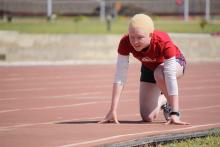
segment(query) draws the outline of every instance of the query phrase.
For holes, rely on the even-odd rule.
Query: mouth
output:
[[[136,48],[140,48],[142,46],[138,45],[135,45],[132,47]]]

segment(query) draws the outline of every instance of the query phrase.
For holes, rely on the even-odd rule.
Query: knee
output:
[[[153,122],[154,119],[155,121],[155,116],[150,115],[144,116],[143,115],[141,116],[143,121],[146,122]]]
[[[154,77],[157,83],[158,82],[164,81],[164,77],[163,70],[162,68],[156,68],[154,72]]]

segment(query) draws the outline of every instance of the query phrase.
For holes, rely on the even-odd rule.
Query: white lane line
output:
[[[111,140],[125,137],[129,137],[141,135],[145,135],[149,134],[158,133],[173,132],[180,131],[188,130],[198,128],[204,127],[215,126],[219,126],[220,124],[219,122],[211,124],[207,124],[195,125],[190,127],[175,129],[170,129],[159,131],[154,131],[142,132],[136,133],[124,134],[120,135],[112,136],[107,137],[94,140],[91,140],[82,142],[74,143],[58,146],[59,147],[70,147],[82,145],[86,145],[94,143],[102,142],[103,141],[107,141]]]
[[[195,95],[191,94],[185,95],[180,95],[180,97],[186,97],[195,98],[208,97],[208,98],[211,97],[219,97],[220,95],[220,93],[213,93],[215,94],[211,93],[213,94],[207,93],[203,94],[193,94]]]
[[[93,80],[93,81],[97,79],[98,78],[102,78],[108,80],[113,78],[113,75],[107,75],[104,73],[98,74],[100,75],[94,74],[86,76],[86,80],[85,77],[85,76],[81,74],[77,74],[73,73],[72,74],[56,75],[57,76],[52,75],[48,75],[32,76],[26,76],[22,75],[22,77],[5,77],[1,78],[0,76],[0,81],[3,82],[9,82],[14,81],[12,82],[19,81],[29,81],[27,82],[35,81],[48,80],[47,84],[49,81],[52,82],[55,80],[59,80],[78,79],[84,77],[84,80],[89,81]],[[219,82],[220,80],[220,79],[215,76],[215,79],[210,79],[208,80],[203,78],[207,77],[208,76],[198,78],[203,80],[189,80],[192,78],[188,77],[187,78],[187,79],[182,82],[187,83],[200,83],[209,82],[207,83],[214,82]],[[134,74],[132,73],[127,76],[131,77],[129,79],[129,81],[136,79],[137,79],[138,74]],[[24,83],[22,84],[26,84],[28,83]],[[216,74],[219,76],[220,76],[220,75]],[[198,76],[196,77],[197,79],[198,77]],[[195,79],[195,77],[194,78],[191,79]]]
[[[96,92],[92,92],[73,94],[69,93],[71,94],[57,95],[45,96],[31,97],[31,99],[62,99],[66,98],[75,99],[101,99],[101,97],[106,97],[102,99],[108,99],[110,98],[103,95],[107,92],[99,91],[94,91]],[[185,95],[181,94],[180,97],[186,98],[185,97],[195,98],[206,97],[219,97],[220,95],[220,93],[209,94],[205,93],[206,94],[188,94],[190,95],[183,94]],[[0,98],[0,101],[4,101],[21,100],[25,100],[28,98],[20,97],[14,98],[16,97],[12,98]],[[123,93],[124,94],[138,93],[138,89],[134,90],[129,90],[125,89]]]
[[[74,94],[70,94],[58,95],[45,96],[31,97],[31,99],[53,99],[68,98],[72,98],[74,99],[79,97],[80,100],[80,97],[92,96],[96,96],[99,97],[97,96],[102,95],[105,93],[102,91],[96,91],[94,92],[86,92]],[[20,98],[18,97],[16,98],[0,98],[0,101],[15,100],[19,100],[23,99],[25,100],[28,98],[20,97]]]
[[[83,88],[88,88],[91,86],[89,85],[85,87],[78,87],[77,85],[77,87],[73,85],[70,86],[54,87],[44,87],[32,88],[28,88],[12,89],[0,90],[0,93],[17,92],[23,92],[40,91],[57,90],[58,88],[61,89],[65,89],[65,90],[69,89],[74,90],[79,90]],[[181,91],[198,90],[207,89],[205,90],[210,89],[220,89],[220,85],[210,85],[206,86],[201,86],[187,87],[183,87],[180,89]],[[105,85],[96,85],[92,87],[94,88],[98,88],[96,89],[111,87],[107,84]],[[129,86],[135,86],[138,84],[129,84]],[[138,89],[134,91],[136,91],[139,89],[137,88]]]
[[[102,79],[100,76],[96,76],[98,77],[94,79],[88,78],[84,78],[81,80],[77,80],[81,78],[68,79],[62,80],[48,80],[46,79],[42,81],[38,80],[32,81],[28,81],[28,79],[18,82],[20,83],[16,82],[4,82],[4,85],[9,86],[13,85],[14,86],[31,86],[29,85],[34,86],[32,85],[36,86],[41,85],[39,86],[44,85],[49,85],[51,86],[56,85],[60,85],[62,84],[67,85],[74,84],[76,85],[88,83],[97,83],[97,78],[101,78],[102,80],[102,83],[109,83],[113,81],[113,77],[103,77]]]
[[[196,110],[200,110],[209,109],[216,108],[220,107],[220,105],[214,105],[210,106],[201,107],[193,108],[188,108],[182,110],[184,111]]]
[[[95,101],[95,102],[80,103],[68,105],[53,106],[38,107],[23,109],[12,109],[4,110],[0,111],[0,115],[2,113],[14,112],[16,111],[20,111],[35,110],[43,110],[50,109],[65,108],[74,107],[88,105],[96,104],[99,103]],[[100,101],[104,103],[106,102],[110,102],[108,101]]]
[[[212,79],[208,78],[210,79],[206,79],[194,80],[191,80],[187,79],[180,82],[185,83],[204,83],[202,84],[206,83],[204,84],[208,83],[215,82],[213,83],[220,82],[220,79],[217,79],[216,77]]]
[[[205,73],[201,74],[199,71],[198,73],[192,72],[192,74],[188,73],[187,73],[186,77],[188,78],[186,79],[192,79],[190,80],[197,79],[202,79],[206,77],[214,77],[211,75],[215,75],[216,78],[220,76],[219,71],[209,71],[209,73]]]
[[[39,97],[35,99],[49,99],[66,98],[83,99],[91,99],[96,100],[100,99],[105,100],[110,100],[109,96],[108,98],[104,98],[99,96],[95,96],[91,97],[91,95],[96,94],[103,94],[103,92],[95,92],[91,93],[83,93],[76,95],[69,95],[47,96]],[[61,108],[74,107],[78,105],[84,105],[89,103],[84,103],[80,104],[80,103],[78,104],[69,105],[55,106],[51,106],[41,107],[25,109],[8,109],[0,111],[0,113],[15,112],[15,111],[30,110],[41,110],[48,109]],[[204,97],[210,97],[220,96],[220,94],[215,94],[199,95],[195,94],[197,95],[190,95],[191,98]],[[208,107],[206,108],[219,107],[219,105],[214,105],[216,106],[206,106]],[[131,93],[136,92],[138,91],[134,91],[128,90],[130,91],[126,91],[126,93]],[[200,107],[197,109],[205,109],[206,107]],[[197,108],[188,108],[191,110],[195,110]],[[12,98],[8,100],[14,100],[17,98]],[[91,104],[95,104],[96,102],[96,101],[94,102],[90,102]],[[7,98],[3,99],[0,99],[0,101],[3,100],[7,100]],[[120,100],[123,101],[129,101],[129,99],[125,100]],[[100,101],[103,102],[109,102],[107,101]],[[131,99],[134,100],[136,99]],[[186,109],[181,109],[184,110]],[[184,97],[186,97],[185,95]],[[17,99],[19,99],[18,97]]]
[[[10,131],[16,128],[20,128],[29,127],[41,125],[47,125],[61,122],[59,121],[48,121],[50,122],[45,122],[33,123],[29,123],[14,125],[10,126],[6,126],[0,127],[0,131]],[[79,119],[75,119],[73,120],[64,120],[64,122],[75,121],[81,120]]]
[[[72,75],[55,75],[57,76],[49,75],[50,76],[45,75],[47,76],[43,75],[34,77],[32,76],[28,77],[26,76],[18,77],[6,78],[0,79],[0,81],[17,81],[26,80],[30,81],[35,80],[33,81],[38,80],[59,80],[72,79],[76,78],[75,79],[86,77],[81,73],[77,74],[73,72]],[[110,75],[106,75],[105,73],[102,73],[98,75],[94,73],[94,74],[87,75],[86,78],[90,79],[92,78],[97,79],[97,77],[103,78],[108,77],[109,77],[109,78],[114,76]]]
[[[9,131],[16,128],[20,128],[29,127],[41,125],[47,125],[54,124],[62,122],[67,122],[76,121],[85,120],[83,121],[90,120],[94,120],[104,118],[102,117],[95,117],[91,118],[78,118],[74,119],[62,120],[58,120],[46,122],[32,123],[28,123],[15,125],[9,126],[0,127],[0,131]]]
[[[67,98],[80,99],[82,98],[94,96],[95,97],[99,97],[99,95],[103,95],[105,93],[102,91],[94,91],[96,92],[91,92],[85,93],[87,92],[75,94],[58,95],[52,96],[45,96],[39,97],[36,99],[60,99]]]
[[[28,83],[26,84],[31,85],[25,88],[14,88],[9,85],[11,85],[15,86],[15,84],[14,83],[8,84],[2,84],[4,85],[4,89],[0,89],[0,91],[1,93],[6,92],[11,92],[28,91],[45,90],[51,90],[59,88],[54,86],[63,86],[59,89],[71,89],[75,90],[85,88],[91,88],[91,85],[96,88],[110,88],[112,84],[112,78],[108,78],[110,79],[102,79],[102,85],[96,82],[97,78],[96,80],[87,79],[89,80],[70,80],[67,82],[57,82],[56,80],[54,85],[54,81],[46,82],[38,84],[36,88],[35,84],[38,81],[33,81],[33,83]],[[138,84],[132,84],[136,82],[130,81],[131,84],[128,84],[131,86],[136,85]],[[83,87],[79,87],[79,85],[83,85]],[[105,86],[103,83],[106,83]],[[20,87],[22,86],[17,86]],[[23,82],[25,83],[27,82]],[[17,85],[19,85],[18,83]],[[34,84],[34,88],[33,86]],[[63,84],[65,85],[62,85]]]
[[[40,81],[27,82],[23,82],[15,83],[14,82],[8,83],[4,83],[4,88],[22,87],[28,87],[33,86],[31,87],[44,86],[57,86],[61,85],[64,86],[69,85],[73,86],[77,85],[77,87],[80,83],[80,85],[89,84],[93,84],[98,82],[95,80],[88,79],[87,81],[86,79],[80,80],[76,80],[70,79],[72,80],[64,81],[63,80],[57,81],[49,81],[45,82],[44,80],[44,82]],[[102,82],[105,83],[111,83],[112,81],[112,79],[103,79]],[[112,85],[107,84],[110,86]]]
[[[16,128],[20,128],[29,127],[41,125],[48,125],[60,123],[65,122],[66,122],[83,121],[81,120],[86,121],[93,120],[98,120],[99,122],[99,120],[104,118],[104,116],[96,116],[98,117],[82,118],[78,118],[63,120],[56,120],[47,122],[31,123],[17,124],[19,125],[6,126],[0,127],[0,131],[9,131]],[[119,116],[123,117],[132,116],[136,116],[140,114],[122,114]],[[147,124],[150,125],[152,124]],[[153,123],[152,125],[154,125]]]
[[[83,70],[82,72],[82,68],[73,68],[69,69],[69,68],[67,69],[58,69],[54,70],[54,69],[47,71],[49,70],[42,70],[40,69],[35,71],[29,72],[31,71],[22,70],[24,71],[17,73],[13,73],[17,71],[7,71],[4,76],[5,77],[4,80],[9,80],[15,78],[20,78],[22,79],[27,77],[28,78],[43,78],[47,77],[51,78],[56,77],[54,78],[67,77],[73,77],[80,78],[85,76],[81,73],[85,73],[87,71]],[[89,77],[96,77],[97,79],[97,73],[99,77],[104,75],[105,76],[113,76],[113,74],[106,74],[108,72],[104,71],[103,72],[103,67],[99,68],[95,68],[97,72],[92,71],[90,75],[86,76]],[[140,74],[136,73],[129,72],[128,76],[136,76]],[[115,71],[115,67],[111,68],[108,68],[108,70],[113,72]],[[6,69],[2,71],[5,71],[9,69]],[[47,72],[49,72],[45,74],[41,74],[44,73]],[[91,70],[89,69],[88,69],[87,72]],[[0,68],[1,70],[1,66]],[[94,71],[94,68],[93,69]]]
[[[210,89],[218,89],[219,90],[220,89],[220,85],[207,85],[205,86],[200,86],[188,87],[184,87],[180,88],[181,91],[190,90],[198,90],[207,89],[205,90]]]
[[[51,90],[59,88],[62,89],[71,89],[75,90],[85,88],[91,88],[91,85],[96,88],[104,88],[111,87],[112,79],[113,78],[108,78],[110,79],[103,79],[102,81],[102,85],[97,83],[95,80],[87,79],[89,80],[70,80],[67,82],[59,82],[55,81],[50,82],[38,83],[38,85],[34,84],[38,81],[33,81],[33,83],[30,83],[24,84],[29,87],[19,88],[14,88],[9,85],[11,85],[15,86],[15,84],[14,83],[8,84],[2,84],[4,85],[4,89],[0,89],[0,91],[1,93],[6,92],[11,92],[28,91],[32,91],[47,90]],[[83,85],[83,87],[79,87],[79,85]],[[19,86],[17,87],[22,87],[18,85],[20,84],[16,84]],[[104,86],[103,83],[106,83]],[[61,87],[56,87],[56,86],[60,86]],[[28,88],[31,87],[32,85],[32,88]],[[25,81],[24,83],[26,83]],[[31,86],[28,86],[29,85]]]
[[[67,105],[52,106],[38,107],[31,108],[21,109],[10,109],[2,110],[1,109],[0,114],[5,113],[19,111],[27,111],[42,110],[56,109],[65,108],[71,108],[79,106],[89,105],[101,103],[110,103],[110,100],[105,100],[107,101],[101,100],[103,101],[96,101],[83,103],[79,103]],[[124,100],[121,100],[121,102],[123,102],[136,101],[133,99],[128,99]]]
[[[2,110],[1,109],[0,114],[3,113],[13,112],[23,110],[21,109],[10,109],[6,110]]]
[[[89,102],[85,103],[81,103],[68,105],[54,106],[49,106],[41,107],[29,108],[25,110],[40,110],[53,109],[62,108],[66,108],[80,106],[89,105],[93,104],[97,104],[97,102]]]
[[[11,101],[12,100],[16,100],[20,98],[0,98],[0,101],[9,101],[7,100]]]
[[[61,99],[66,98],[79,99],[83,98],[81,99],[86,99],[87,96],[89,100],[90,97],[99,97],[98,99],[100,99],[100,97],[105,97],[107,97],[103,95],[106,95],[106,91],[95,91],[93,92],[86,92],[74,94],[57,95],[45,96],[31,97],[31,99]],[[8,101],[15,100],[25,100],[28,98],[20,97],[14,98],[16,97],[12,98],[0,98],[0,101],[5,101],[10,100]],[[124,90],[124,94],[135,93],[139,92],[138,91],[138,89],[136,90]]]
[[[24,88],[10,89],[0,90],[0,93],[15,92],[23,92],[36,91],[40,91],[60,89],[67,89],[76,90],[80,90],[86,88],[91,88],[91,85],[87,83],[88,85],[81,87],[80,88],[77,84],[75,85],[66,86],[58,87],[47,87],[49,86],[44,87],[40,86],[42,87],[28,88]],[[107,88],[109,87],[110,89],[110,85],[108,84],[104,85],[93,85],[93,88],[97,88],[98,89],[103,88]],[[58,86],[60,86],[59,84]]]
[[[73,86],[77,85],[82,84],[88,85],[88,83],[94,84],[95,82],[95,80],[93,79],[84,80],[86,79],[82,80],[78,81],[80,80],[75,81],[77,80],[61,81],[54,81],[44,82],[42,85],[42,82],[35,81],[31,83],[30,82],[14,83],[6,83],[4,84],[4,88],[10,88],[12,84],[14,88],[16,85],[17,87],[26,86],[26,87],[29,86],[35,86],[37,88],[36,86],[41,86],[42,89],[42,86],[58,86],[62,85],[64,86],[69,85]],[[210,79],[208,80],[204,79],[206,80],[189,81],[183,81],[183,83],[199,83],[197,84],[201,83],[205,84],[209,83],[218,82],[219,84],[220,80],[216,79]],[[112,78],[106,78],[101,81],[105,83],[110,83],[112,82]],[[130,79],[129,83],[130,81],[131,83],[135,82],[135,80],[132,80],[134,82],[132,82],[131,81]],[[108,84],[110,88],[110,86],[112,85]],[[24,87],[23,89],[25,89]]]

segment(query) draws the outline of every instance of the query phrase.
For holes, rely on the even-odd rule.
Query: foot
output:
[[[161,106],[161,108],[163,111],[164,116],[167,121],[171,120],[170,119],[171,107],[167,104],[169,103],[165,103],[165,104]]]

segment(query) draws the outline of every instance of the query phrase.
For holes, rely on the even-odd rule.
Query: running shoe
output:
[[[163,111],[164,116],[167,121],[170,119],[171,108],[168,104],[167,102],[166,104],[162,105],[161,108]]]

